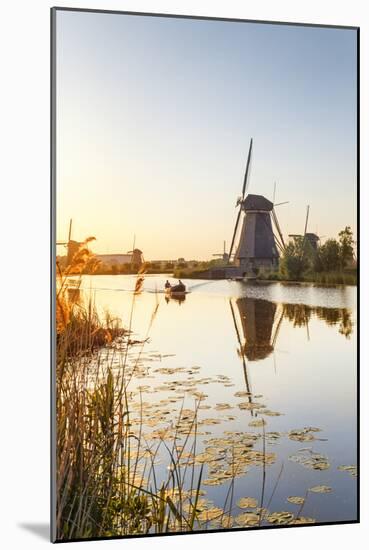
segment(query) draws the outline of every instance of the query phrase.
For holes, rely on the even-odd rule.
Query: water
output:
[[[356,500],[357,478],[337,468],[343,465],[356,465],[356,382],[356,287],[329,288],[276,283],[266,284],[248,284],[225,281],[184,281],[189,291],[183,301],[169,300],[162,291],[167,276],[152,275],[145,278],[142,294],[136,296],[132,322],[134,337],[141,339],[146,336],[154,308],[159,304],[143,357],[147,378],[134,383],[134,387],[147,384],[143,394],[144,401],[159,408],[159,401],[174,395],[182,396],[186,387],[185,406],[192,409],[195,402],[193,391],[205,392],[207,398],[201,403],[208,408],[199,411],[200,419],[217,419],[221,423],[203,425],[200,446],[207,447],[210,439],[225,437],[224,433],[262,433],[260,428],[250,427],[249,423],[262,418],[266,420],[265,432],[279,432],[274,445],[268,438],[266,451],[276,454],[274,463],[267,466],[263,502],[262,497],[263,468],[259,465],[252,467],[235,481],[234,502],[243,497],[253,497],[266,507],[282,467],[282,474],[269,507],[270,511],[289,511],[296,514],[300,507],[286,501],[289,496],[304,496],[309,488],[319,485],[330,486],[332,491],[326,494],[309,492],[301,515],[313,518],[319,522],[356,520]],[[129,323],[135,277],[122,276],[83,276],[82,289],[93,292],[96,305],[100,312],[107,310],[120,318],[126,327]],[[306,455],[297,451],[307,448],[323,456],[329,467],[322,470],[310,469],[290,457]],[[214,505],[222,507],[229,486],[229,482],[204,487]],[[287,436],[290,431],[306,427],[320,428],[320,432],[309,432],[316,439],[305,441],[296,441]],[[252,401],[281,416],[261,415],[262,410],[241,410],[237,405]],[[175,420],[176,404],[167,407],[167,418]],[[235,392],[252,392],[253,397],[236,397]],[[230,409],[216,410],[216,404],[230,405]],[[254,448],[262,450],[262,439],[258,439]],[[178,373],[170,374],[165,370],[183,368]],[[169,388],[172,381],[182,382],[177,387]],[[159,427],[153,421],[150,430]],[[243,511],[235,507],[235,516]],[[163,457],[162,469],[167,466]]]

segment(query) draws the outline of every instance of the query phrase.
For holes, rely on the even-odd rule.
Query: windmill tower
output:
[[[243,215],[242,227],[233,260],[233,265],[238,268],[239,275],[243,276],[248,275],[254,275],[256,270],[260,268],[274,269],[278,267],[279,257],[278,247],[281,251],[284,247],[284,241],[276,215],[273,203],[261,195],[249,194],[245,197],[248,185],[253,141],[251,138],[250,144],[241,196],[237,201],[236,207],[239,207],[229,253],[229,260],[231,261],[242,213]],[[273,230],[272,220],[279,236],[278,238]]]

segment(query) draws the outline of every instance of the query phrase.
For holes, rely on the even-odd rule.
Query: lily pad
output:
[[[266,425],[266,421],[263,419],[257,419],[257,420],[250,421],[248,425],[251,427],[261,427],[265,425]]]
[[[244,497],[239,500],[237,504],[238,507],[243,509],[244,508],[256,508],[258,504],[258,502],[255,498],[249,497]]]
[[[235,518],[236,523],[241,526],[248,527],[257,526],[259,523],[259,515],[251,512],[246,512],[241,514]]]
[[[309,524],[314,524],[316,520],[310,517],[305,517],[301,516],[301,517],[296,518],[292,523],[296,525]]]
[[[350,473],[352,477],[357,477],[357,467],[354,465],[341,465],[343,466],[339,466],[337,469],[341,471],[346,471]]]
[[[332,492],[332,488],[328,486],[324,485],[318,485],[309,489],[310,492],[319,493],[328,493]]]
[[[291,522],[294,518],[294,516],[292,513],[284,511],[280,511],[282,512],[275,512],[267,516],[267,518],[266,518],[269,523],[282,525],[280,524],[287,524]]]
[[[305,502],[305,498],[303,497],[295,496],[291,496],[287,498],[287,501],[293,504],[300,505],[301,505]]]

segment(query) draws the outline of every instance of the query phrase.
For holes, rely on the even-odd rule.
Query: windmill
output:
[[[279,255],[278,248],[281,252],[285,247],[285,244],[279,223],[275,212],[273,203],[261,195],[249,194],[245,197],[249,181],[251,159],[252,153],[253,140],[251,137],[242,190],[242,195],[237,199],[236,207],[239,207],[228,257],[230,263],[232,260],[232,255],[234,248],[242,213],[243,215],[243,221],[239,239],[233,259],[233,265],[239,268],[240,275],[254,274],[256,269],[263,267],[270,269],[277,268],[279,260]],[[277,234],[274,233],[272,223],[273,222]]]
[[[226,251],[226,241],[223,241],[223,253],[218,253],[211,255],[214,257],[218,257],[222,258],[223,261],[228,263],[229,256],[227,252]]]
[[[68,240],[65,242],[57,242],[56,245],[59,246],[65,246],[67,249],[67,265],[70,265],[74,256],[79,249],[80,245],[80,243],[76,241],[72,240],[72,219],[70,219],[68,236]]]
[[[143,253],[140,249],[136,248],[136,234],[134,234],[133,241],[132,250],[128,251],[128,254],[131,254],[131,267],[135,269],[139,269],[142,265],[144,262]]]
[[[310,209],[310,207],[308,204],[307,208],[305,222],[304,231],[303,235],[299,234],[289,234],[289,237],[293,239],[296,243],[302,238],[302,256],[305,251],[306,246],[307,242],[315,253],[318,248],[318,244],[321,239],[325,238],[325,236],[320,236],[316,233],[307,232]]]

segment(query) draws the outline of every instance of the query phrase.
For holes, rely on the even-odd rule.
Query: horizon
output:
[[[283,234],[303,233],[306,207],[311,205],[308,231],[334,239],[345,226],[351,226],[356,241],[356,137],[357,133],[356,78],[356,31],[348,29],[301,27],[252,23],[79,12],[57,11],[57,241],[66,240],[69,221],[73,217],[72,239],[80,241],[91,235],[97,238],[91,248],[98,254],[125,253],[132,248],[133,234],[146,259],[211,259],[213,254],[222,252],[224,239],[229,249],[237,211],[234,207],[241,190],[250,138],[254,137],[254,148],[248,192],[272,198],[275,181],[277,183],[276,202],[291,201],[276,210]]]

